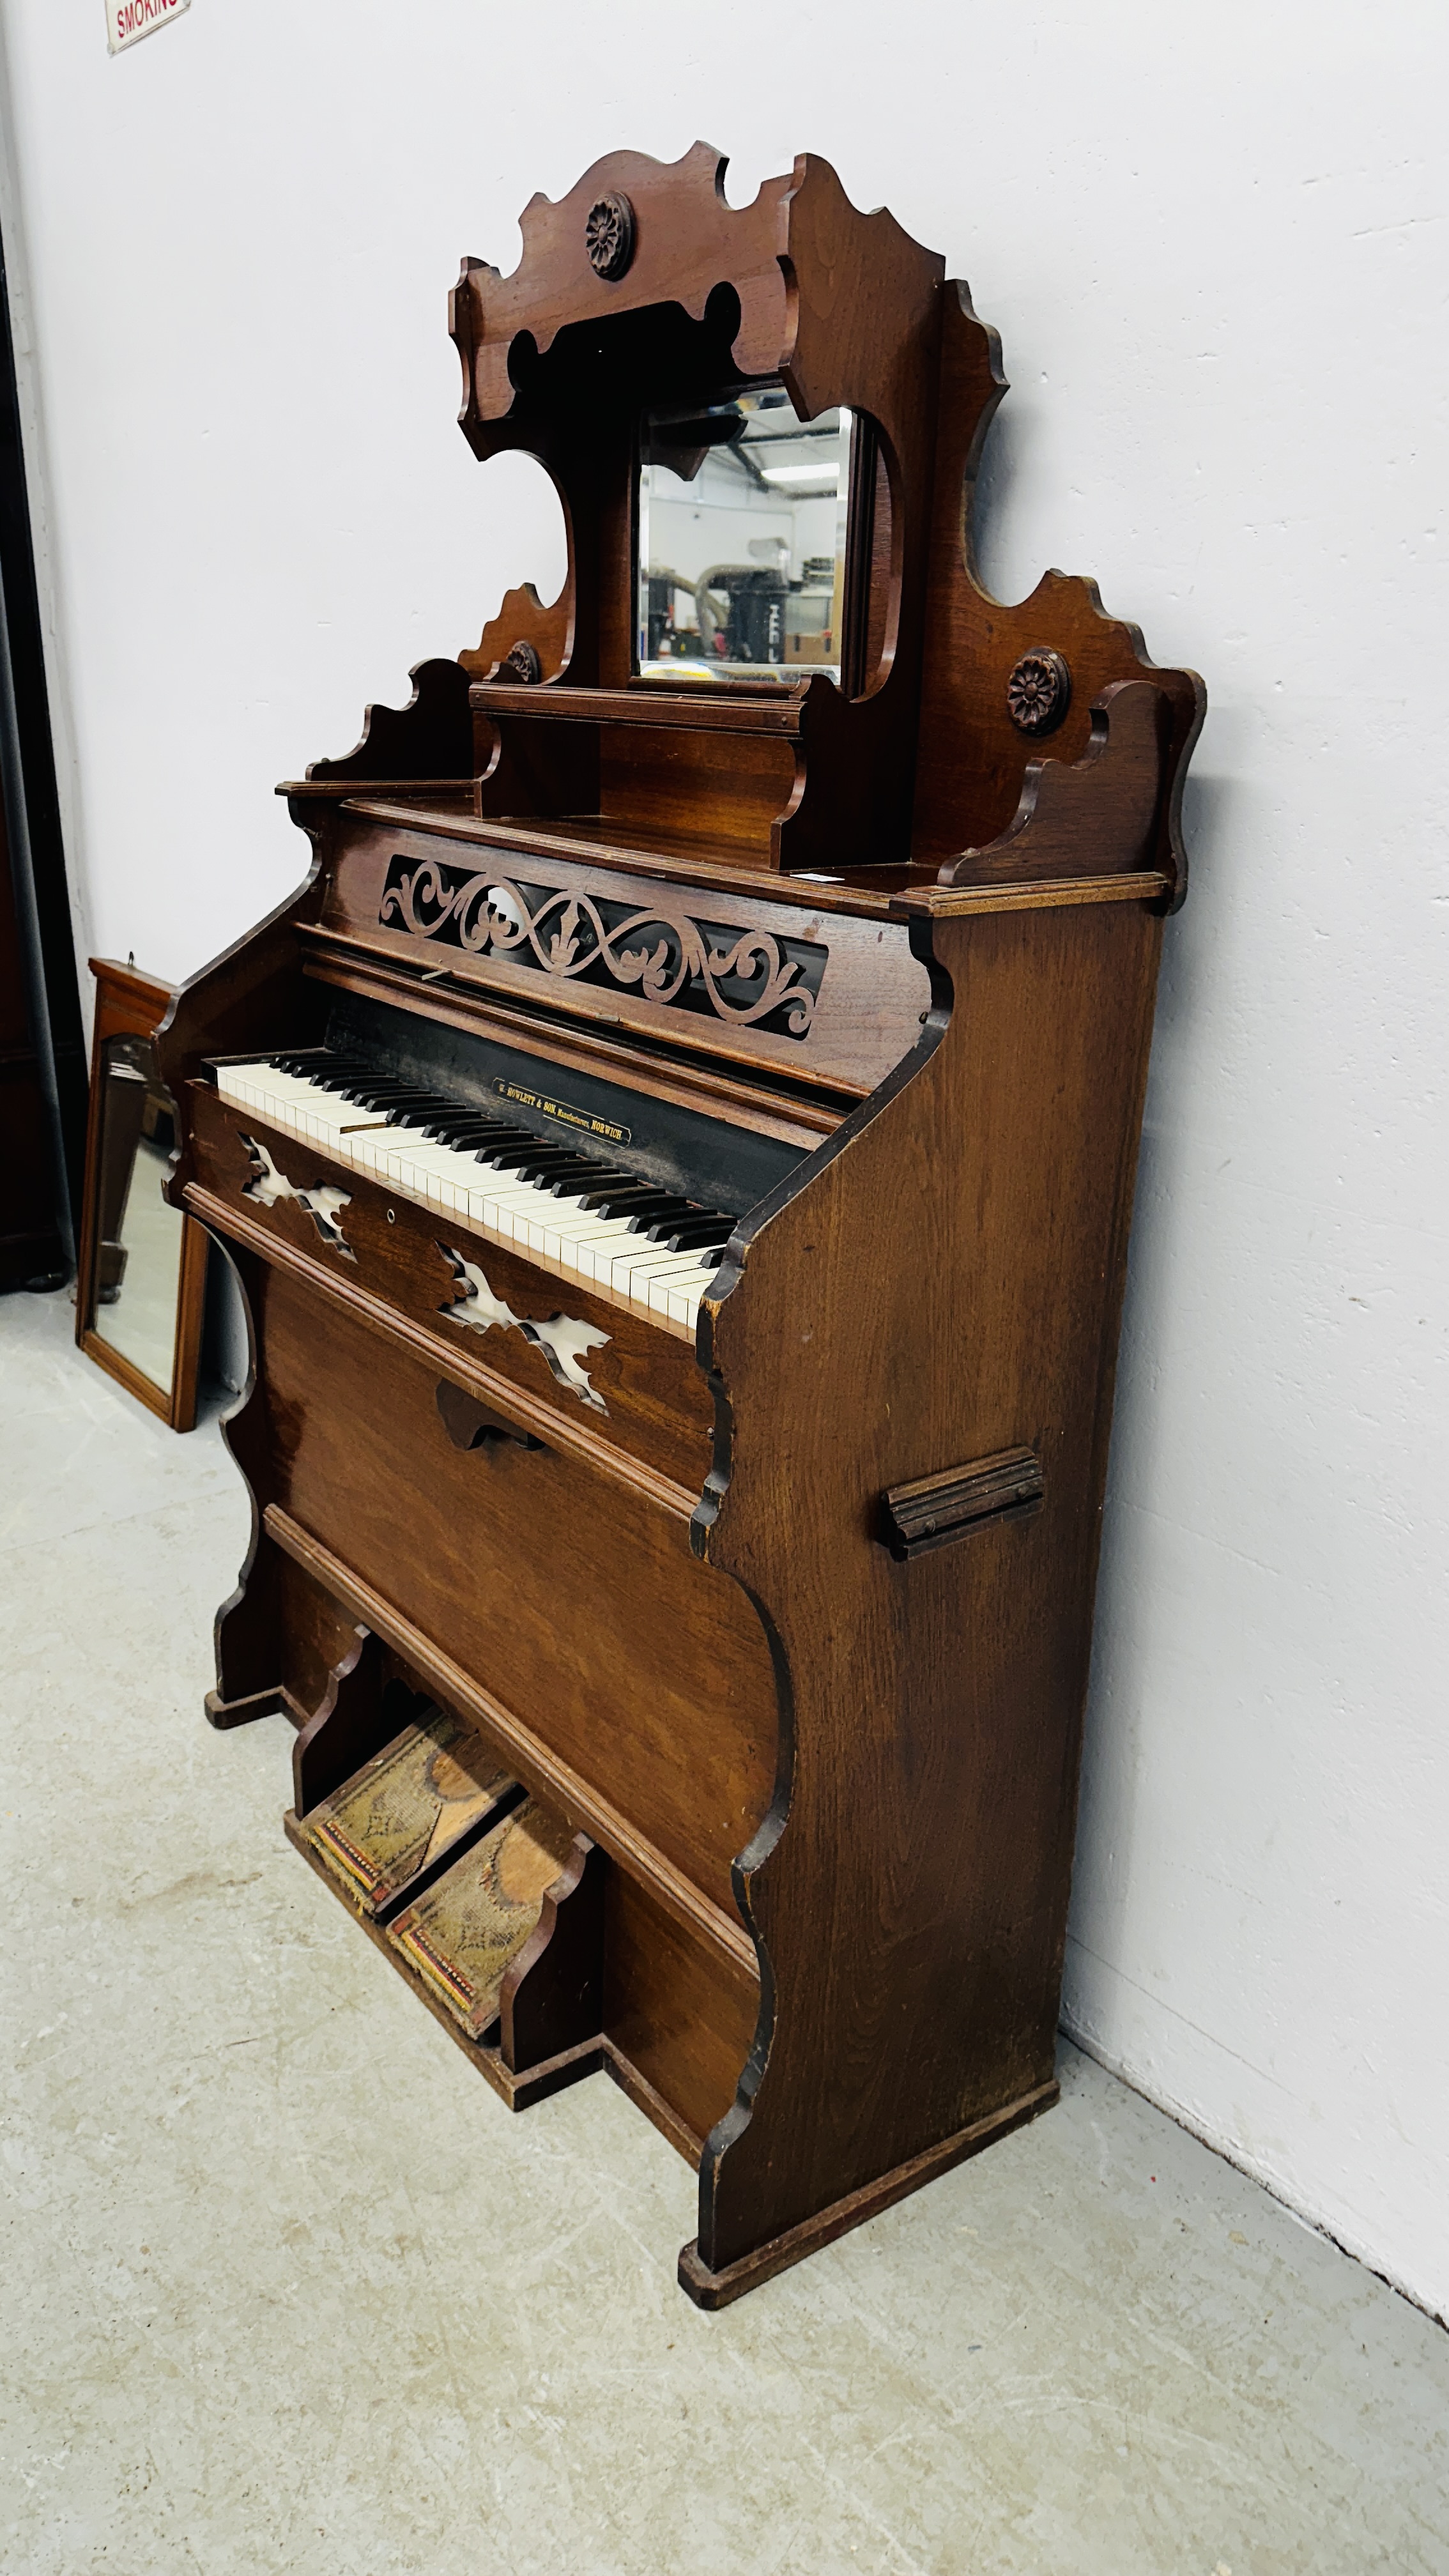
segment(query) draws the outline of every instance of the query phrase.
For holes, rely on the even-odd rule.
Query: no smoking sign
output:
[[[108,36],[109,49],[112,54],[119,53],[183,14],[191,6],[191,0],[107,0]]]

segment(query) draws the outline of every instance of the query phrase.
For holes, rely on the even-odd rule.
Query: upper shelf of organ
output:
[[[450,303],[465,388],[461,425],[480,459],[514,448],[539,460],[559,491],[569,538],[566,582],[550,606],[529,585],[508,595],[474,651],[423,668],[412,707],[374,710],[357,752],[309,771],[311,794],[371,788],[425,799],[523,841],[685,866],[861,880],[883,893],[1133,870],[1161,876],[1168,901],[1183,889],[1177,796],[1203,703],[1195,676],[1148,663],[1137,630],[1104,615],[1093,584],[1050,572],[1020,607],[994,603],[974,579],[969,506],[983,433],[1005,389],[995,335],[974,316],[966,289],[885,212],[859,214],[826,163],[807,155],[739,210],[724,200],[722,157],[702,143],[670,167],[631,153],[609,156],[557,204],[537,197],[522,216],[523,258],[511,277],[469,259]]]

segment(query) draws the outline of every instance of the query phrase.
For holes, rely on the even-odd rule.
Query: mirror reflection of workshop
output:
[[[639,672],[646,677],[705,679],[775,677],[810,666],[839,681],[852,427],[850,411],[831,406],[810,422],[800,422],[784,386],[777,383],[680,417],[653,411],[642,424],[639,477]]]

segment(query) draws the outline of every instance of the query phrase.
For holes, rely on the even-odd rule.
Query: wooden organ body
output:
[[[533,201],[513,277],[468,262],[452,302],[473,449],[538,457],[563,498],[570,562],[559,602],[511,592],[474,653],[420,666],[407,708],[372,710],[360,746],[285,790],[316,860],[298,895],[179,993],[159,1044],[183,1126],[172,1195],[228,1248],[252,1318],[253,1380],[228,1434],[255,1498],[254,1538],[239,1591],[218,1616],[217,1726],[284,1707],[297,1723],[290,1832],[504,2099],[517,2107],[602,2067],[700,2170],[699,2226],[679,2279],[701,2305],[721,2305],[1049,2105],[1114,1363],[1163,918],[1183,894],[1178,801],[1204,698],[1193,674],[1158,669],[1087,583],[1051,574],[1020,608],[995,604],[972,575],[968,512],[980,440],[1005,383],[965,291],[885,213],[861,216],[814,158],[732,211],[701,145],[674,167],[612,155],[559,204]],[[737,559],[684,565],[710,507]]]

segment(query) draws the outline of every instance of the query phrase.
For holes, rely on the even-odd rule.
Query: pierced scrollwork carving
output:
[[[351,1204],[351,1194],[320,1182],[305,1188],[296,1186],[276,1165],[266,1147],[249,1135],[241,1135],[240,1141],[252,1159],[254,1177],[243,1189],[243,1195],[268,1207],[293,1200],[311,1216],[324,1242],[354,1262],[356,1255],[346,1241],[338,1220],[340,1210]]]
[[[594,1387],[581,1361],[592,1348],[605,1346],[612,1337],[588,1322],[559,1313],[543,1321],[519,1318],[492,1289],[481,1269],[441,1239],[437,1247],[451,1265],[456,1278],[465,1284],[465,1297],[440,1306],[439,1313],[483,1333],[494,1326],[519,1330],[525,1340],[540,1349],[554,1377],[587,1404],[603,1413],[609,1411],[603,1397]]]
[[[1038,649],[1021,656],[1009,675],[1006,691],[1008,710],[1018,729],[1035,738],[1055,730],[1068,712],[1071,693],[1071,674],[1064,657],[1048,649]]]
[[[621,192],[610,192],[596,201],[589,210],[585,225],[585,247],[590,264],[600,277],[610,282],[618,280],[627,272],[633,257],[635,234],[634,210],[629,198]]]
[[[495,878],[430,859],[411,862],[398,855],[389,868],[378,921],[479,955],[485,952],[565,981],[584,977],[635,990],[649,1003],[705,1011],[734,1026],[775,1022],[781,1033],[802,1040],[810,1030],[828,951],[811,943],[781,939],[770,932],[702,922],[664,903],[633,909],[582,894]]]

